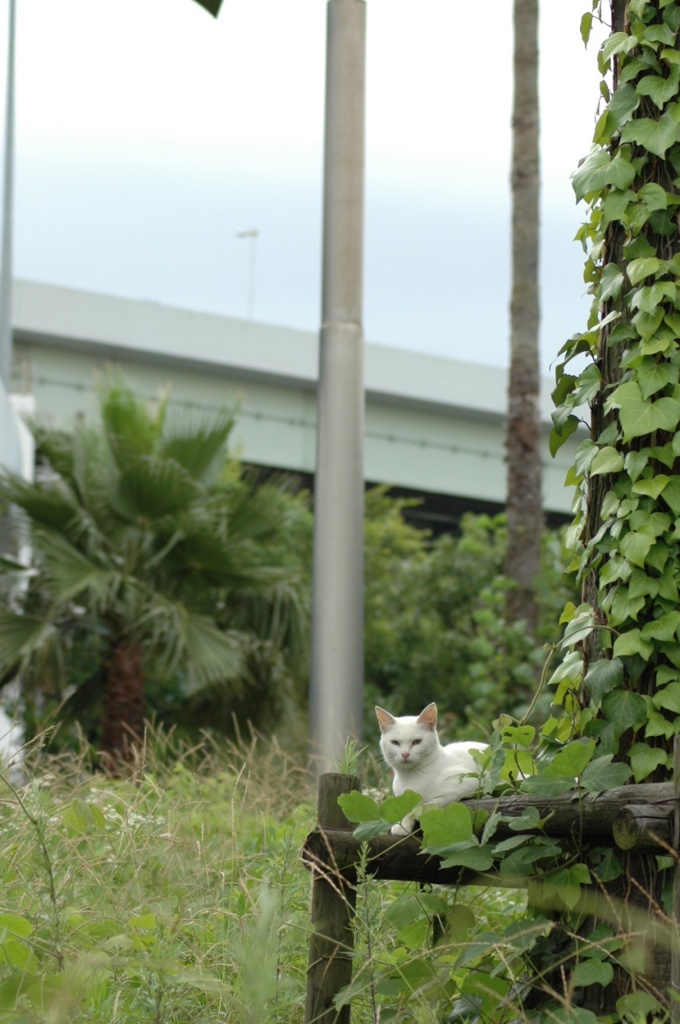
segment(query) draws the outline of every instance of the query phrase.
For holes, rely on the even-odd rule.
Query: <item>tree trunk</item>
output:
[[[508,468],[507,486],[508,548],[504,571],[516,584],[508,597],[508,612],[512,621],[525,620],[532,633],[537,627],[537,613],[534,588],[540,565],[541,538],[543,526],[538,332],[540,311],[538,275],[539,265],[539,114],[538,91],[538,0],[514,0],[514,96],[512,125],[513,141],[511,181],[512,189],[512,272],[509,403],[506,443]]]
[[[130,759],[136,746],[141,742],[144,732],[144,675],[139,645],[132,642],[119,642],[112,646],[107,663],[103,701],[103,712],[101,746],[105,759],[114,769],[117,762]]]

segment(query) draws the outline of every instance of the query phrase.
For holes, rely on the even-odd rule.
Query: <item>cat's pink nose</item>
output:
[[[402,759],[405,761],[409,759],[410,753],[409,751],[404,751],[401,753]]]

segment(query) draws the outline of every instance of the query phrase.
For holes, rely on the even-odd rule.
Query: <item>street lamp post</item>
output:
[[[259,230],[254,228],[236,232],[236,237],[240,239],[250,239],[250,254],[249,259],[248,284],[247,319],[251,322],[254,314],[255,298],[255,277],[256,255],[256,243],[259,236]]]
[[[365,57],[366,3],[362,0],[329,0],[327,10],[327,55],[324,170],[322,312],[317,410],[317,447],[314,498],[315,513],[310,704],[310,760],[315,772],[331,770],[349,735],[361,735],[363,678],[363,451],[364,409],[362,298],[363,266]]]
[[[0,260],[0,379],[4,384],[7,392],[11,391],[12,345],[12,321],[11,308],[13,268],[12,263],[13,172],[14,151],[14,99],[16,0],[9,0],[9,15],[7,57],[7,69],[4,140],[2,219],[2,230]]]

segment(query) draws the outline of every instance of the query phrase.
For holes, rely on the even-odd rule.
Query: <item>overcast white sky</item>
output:
[[[319,317],[325,17],[325,0],[225,0],[217,21],[192,0],[18,0],[14,268],[15,276],[242,317],[248,315],[250,241],[236,238],[238,230],[257,228],[254,292],[255,319],[316,331]],[[369,341],[496,365],[507,364],[510,226],[511,0],[464,4],[451,0],[368,0],[365,333]],[[598,98],[595,45],[585,50],[578,31],[584,0],[542,0],[542,42],[543,278],[542,362],[545,372],[565,339],[586,324],[581,247],[572,240],[583,215],[574,202],[569,177],[590,146]],[[6,0],[2,0],[3,23],[0,45],[5,46]]]

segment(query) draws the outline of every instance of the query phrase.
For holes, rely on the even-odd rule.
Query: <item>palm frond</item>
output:
[[[152,519],[174,514],[186,508],[197,498],[200,492],[198,486],[186,469],[178,463],[168,459],[161,459],[155,456],[128,456],[120,471],[120,490],[119,495],[122,509],[127,509],[130,516]]]
[[[243,671],[243,653],[238,634],[220,628],[212,617],[189,610],[182,602],[169,600],[156,593],[148,597],[147,611],[139,624],[149,637],[150,645],[165,672],[169,675],[173,674],[181,667],[189,673],[191,688],[200,687],[211,682],[228,681],[238,689]]]
[[[0,663],[5,667],[18,666],[22,661],[36,653],[56,631],[54,624],[48,620],[15,613],[0,607]]]
[[[161,448],[162,455],[175,461],[185,468],[195,480],[204,480],[211,472],[219,469],[226,460],[226,444],[234,424],[233,413],[225,411],[209,417],[203,414],[199,417],[184,412],[180,414],[173,409],[173,415],[170,425],[165,432]]]
[[[54,534],[49,535],[38,533],[36,537],[43,559],[45,580],[52,593],[55,605],[61,608],[76,598],[91,600],[95,607],[100,609],[115,606],[117,594],[121,587],[122,575],[120,567],[114,564],[100,564],[76,548],[64,537]]]
[[[77,514],[77,505],[71,492],[63,482],[48,486],[38,483],[31,483],[24,480],[17,475],[4,472],[0,477],[0,496],[17,507],[33,522],[50,529],[64,530]]]
[[[101,416],[108,445],[119,467],[124,468],[131,455],[152,455],[156,449],[162,433],[168,399],[161,400],[153,413],[145,401],[135,396],[133,392],[114,377],[108,376],[101,389]]]

